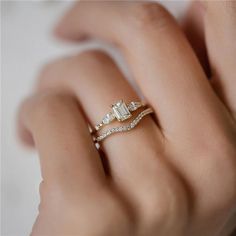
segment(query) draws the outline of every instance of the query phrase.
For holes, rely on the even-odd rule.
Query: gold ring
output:
[[[135,102],[133,101],[127,104],[122,100],[120,100],[118,101],[112,105],[111,106],[111,111],[105,115],[101,122],[96,125],[95,128],[96,131],[100,130],[103,126],[108,124],[115,120],[116,119],[121,122],[126,120],[130,118],[133,115],[130,113],[140,108],[145,106],[145,104],[141,102]]]
[[[96,142],[99,142],[111,135],[115,133],[122,132],[130,131],[131,130],[136,127],[141,120],[147,115],[153,113],[153,109],[151,108],[147,108],[138,114],[135,119],[132,120],[129,124],[117,127],[114,127],[107,130],[101,133],[101,134],[94,138],[95,143]]]

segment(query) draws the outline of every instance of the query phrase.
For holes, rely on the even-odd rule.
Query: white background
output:
[[[1,174],[2,178],[2,191],[1,198],[2,210],[1,217],[2,229],[1,236],[18,236],[29,235],[32,225],[37,214],[37,209],[39,201],[38,190],[38,185],[40,181],[40,174],[37,156],[35,152],[28,150],[21,146],[16,136],[15,121],[18,107],[23,98],[28,94],[42,65],[53,58],[79,50],[79,46],[74,46],[60,42],[52,37],[51,31],[57,20],[68,7],[72,4],[66,1],[46,1],[1,1],[1,19],[1,31],[2,35],[1,38],[2,76],[1,80],[2,84],[2,107],[1,142],[2,170]],[[186,6],[186,2],[182,1],[165,2],[165,5],[178,16],[183,11]]]

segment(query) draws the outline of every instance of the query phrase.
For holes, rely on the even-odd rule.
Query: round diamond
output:
[[[118,130],[121,131],[123,130],[123,127],[119,127]]]

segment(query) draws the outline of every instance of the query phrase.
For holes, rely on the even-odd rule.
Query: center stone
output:
[[[126,105],[123,101],[124,100],[121,100],[116,103],[112,105],[112,108],[115,115],[118,121],[123,121],[131,117],[131,114]]]

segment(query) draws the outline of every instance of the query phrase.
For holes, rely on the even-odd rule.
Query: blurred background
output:
[[[38,73],[43,65],[53,59],[71,53],[75,53],[90,47],[107,47],[96,42],[85,45],[74,45],[56,40],[53,36],[51,32],[58,19],[74,3],[71,1],[10,1],[1,1],[1,67],[2,71],[1,76],[1,102],[2,106],[1,125],[1,154],[2,158],[1,165],[1,236],[20,236],[29,235],[37,213],[39,201],[38,186],[41,180],[39,165],[36,153],[32,150],[28,150],[22,146],[17,138],[16,131],[16,116],[19,105],[26,95],[27,96],[33,86]],[[188,1],[161,1],[176,17],[180,16],[187,6]],[[116,56],[116,50],[112,53]]]

